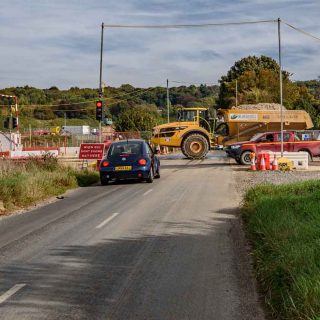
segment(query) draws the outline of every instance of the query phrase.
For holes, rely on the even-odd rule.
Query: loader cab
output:
[[[177,122],[190,122],[205,129],[209,132],[212,132],[213,125],[211,125],[211,123],[213,119],[210,118],[208,109],[204,108],[185,108],[179,110],[178,115]]]
[[[177,121],[180,122],[198,122],[198,118],[199,118],[198,114],[198,110],[192,109],[181,109],[180,111],[179,109]]]

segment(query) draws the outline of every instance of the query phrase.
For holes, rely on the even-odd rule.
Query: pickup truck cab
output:
[[[250,165],[251,161],[250,157],[250,153],[255,152],[253,153],[258,154],[263,151],[281,152],[281,132],[267,132],[265,133],[257,133],[248,141],[236,143],[230,145],[226,148],[226,152],[228,156],[234,158],[239,164]],[[294,131],[285,131],[283,134],[283,150],[287,152],[294,152],[305,151],[309,153],[309,159],[312,160],[312,158],[320,155],[320,141],[316,140],[310,140],[306,141],[300,139]]]

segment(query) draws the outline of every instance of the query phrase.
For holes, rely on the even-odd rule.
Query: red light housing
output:
[[[102,108],[102,101],[97,101],[96,104],[97,109],[98,108]]]
[[[141,159],[137,161],[139,162],[138,163],[143,166],[145,166],[147,162],[145,159]]]
[[[102,167],[108,167],[109,166],[109,162],[107,161],[103,161],[102,163]]]

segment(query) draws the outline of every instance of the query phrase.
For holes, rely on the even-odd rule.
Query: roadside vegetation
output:
[[[298,320],[320,320],[320,192],[320,181],[307,181],[284,185],[260,185],[249,190],[246,194],[242,211],[247,233],[252,245],[255,270],[265,300],[273,319]]]
[[[63,194],[66,190],[80,186],[86,186],[94,183],[98,181],[99,177],[97,173],[92,171],[80,171],[67,167],[59,165],[56,159],[49,156],[45,156],[41,159],[32,159],[16,163],[4,160],[0,161],[0,200],[1,204],[0,215],[5,214],[13,210],[27,207],[51,196],[57,196]]]

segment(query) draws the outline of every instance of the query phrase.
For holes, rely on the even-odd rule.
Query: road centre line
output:
[[[118,215],[120,214],[118,213],[113,213],[110,217],[105,220],[96,227],[98,229],[102,228],[104,226],[112,220]]]
[[[0,304],[2,304],[4,302],[25,286],[27,285],[25,284],[17,284],[11,288],[3,294],[0,297]]]
[[[143,196],[145,196],[153,191],[153,189],[150,189],[144,193]]]

